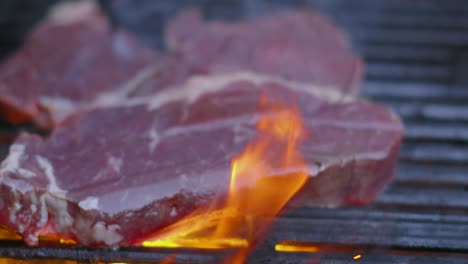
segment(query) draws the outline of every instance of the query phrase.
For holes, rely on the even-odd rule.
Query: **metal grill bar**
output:
[[[463,103],[468,101],[468,90],[461,88],[445,84],[422,83],[412,82],[407,83],[395,82],[367,81],[363,86],[363,90],[365,94],[379,101],[385,102],[392,101],[404,102],[417,100],[420,102],[442,102],[446,104]]]
[[[438,215],[424,215],[378,211],[368,212],[364,210],[311,210],[310,212],[296,213],[302,217],[284,218],[277,221],[272,236],[279,241],[286,240],[313,241],[317,243],[334,243],[354,245],[372,245],[377,246],[410,248],[415,247],[419,248],[444,250],[465,252],[468,248],[466,237],[468,230],[468,218],[464,216],[452,216],[444,218]],[[432,232],[427,232],[428,228]]]
[[[382,250],[363,246],[362,249],[353,253],[349,252],[319,253],[312,254],[308,253],[281,253],[269,250],[267,252],[263,251],[257,251],[258,255],[254,255],[249,259],[247,263],[292,264],[309,263],[335,263],[337,264],[360,263],[353,261],[353,257],[361,251],[363,263],[376,264],[396,264],[419,263],[444,264],[463,264],[468,262],[463,256],[441,254],[426,252],[427,255],[419,254],[414,254],[414,251],[390,250]],[[145,252],[131,251],[127,252],[117,251],[92,251],[84,249],[68,249],[46,248],[39,248],[27,251],[22,248],[9,247],[0,249],[0,254],[14,258],[41,259],[45,259],[59,256],[63,259],[74,259],[81,263],[93,264],[98,263],[114,263],[118,262],[147,263],[155,263],[171,258],[172,263],[176,264],[181,263],[202,264],[218,262],[224,258],[205,255],[192,255],[182,251],[174,252],[159,253],[152,251]],[[99,255],[99,259],[95,257]]]
[[[341,264],[359,263],[361,262],[353,260],[353,255],[349,254],[321,254],[312,256],[305,254],[280,254],[276,253],[268,257],[258,258],[259,262],[253,261],[248,263],[271,263],[294,264],[326,263]],[[444,264],[464,264],[468,263],[465,259],[461,258],[447,257],[411,256],[406,256],[376,253],[372,253],[368,254],[364,254],[361,263],[378,264],[396,264],[419,263]]]
[[[400,80],[422,80],[440,82],[446,82],[451,79],[453,73],[451,71],[446,65],[413,64],[409,63],[394,63],[372,62],[367,64],[366,71],[366,76],[368,80],[393,80],[391,81]]]
[[[378,44],[390,44],[403,45],[408,44],[412,45],[433,46],[464,47],[468,41],[468,36],[465,32],[460,30],[446,31],[417,30],[405,29],[395,30],[397,29],[375,28],[360,28],[352,31],[353,36],[357,41]]]
[[[98,262],[111,262],[154,263],[158,263],[173,256],[174,263],[219,263],[230,251],[210,252],[183,250],[183,254],[175,254],[182,252],[179,250],[153,250],[135,249],[133,248],[116,250],[108,249],[110,250],[101,249],[97,250],[81,248],[54,248],[46,247],[30,248],[19,245],[8,245],[0,246],[0,255],[4,257],[19,259],[70,259],[86,263],[93,264]]]
[[[406,125],[405,130],[406,130],[405,135],[407,140],[416,141],[446,141],[459,142],[468,143],[468,126],[463,124],[441,124],[437,125],[428,123],[417,123],[415,122],[410,124]]]
[[[434,14],[432,13],[441,14],[466,14],[468,8],[463,0],[450,0],[446,1],[436,0],[418,0],[409,2],[404,0],[388,1],[383,1],[361,0],[356,1],[330,0],[307,0],[306,2],[324,11],[333,15],[337,12],[350,11],[357,11],[359,12],[365,9],[370,12],[380,12],[403,13],[416,15],[417,14]]]
[[[465,188],[452,188],[438,187],[430,188],[427,186],[422,186],[418,188],[402,186],[393,186],[377,198],[376,203],[386,205],[395,205],[430,208],[444,208],[445,210],[454,209],[459,209],[468,210],[468,193]],[[465,240],[468,233],[468,230],[460,230],[462,233]],[[428,226],[428,232],[432,227]]]
[[[468,149],[463,146],[454,145],[439,143],[430,143],[424,144],[408,143],[408,142],[403,145],[400,155],[400,159],[408,161],[421,162],[435,162],[457,164],[468,164]]]
[[[442,165],[414,163],[412,162],[400,162],[398,168],[396,182],[400,183],[419,184],[430,184],[442,186],[448,186],[462,187],[468,186],[468,177],[465,175],[468,170],[467,166]]]
[[[445,64],[449,63],[452,57],[451,52],[446,49],[442,48],[421,47],[417,48],[411,47],[404,47],[388,45],[367,45],[364,43],[360,49],[364,57],[368,61],[375,61],[386,62],[384,61],[392,62],[396,61],[401,62],[411,62],[430,63],[434,63]]]
[[[406,120],[410,121],[415,120],[440,121],[453,122],[451,121],[458,122],[462,121],[464,122],[468,121],[468,107],[462,104],[458,105],[445,103],[443,104],[416,102],[392,102],[384,103],[392,108],[401,116]]]
[[[372,27],[407,28],[413,28],[435,30],[454,29],[461,30],[468,29],[468,16],[464,15],[447,15],[446,13],[438,14],[429,14],[425,13],[421,14],[417,14],[382,12],[376,13],[365,10],[351,12],[340,10],[334,14],[336,21],[342,24],[346,24],[352,26]]]

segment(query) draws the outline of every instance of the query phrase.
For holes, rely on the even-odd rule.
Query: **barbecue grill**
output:
[[[391,107],[404,119],[406,131],[395,182],[370,205],[357,208],[326,209],[320,208],[296,208],[277,218],[268,234],[248,258],[250,263],[439,263],[468,263],[468,6],[464,0],[418,0],[412,1],[358,0],[354,1],[338,0],[215,0],[149,1],[102,0],[101,2],[114,24],[128,28],[150,46],[162,48],[162,23],[182,9],[194,5],[201,7],[206,17],[233,20],[290,7],[313,6],[331,17],[350,34],[355,48],[367,61],[367,72],[363,88],[363,95]],[[233,252],[232,250],[154,249],[133,247],[116,250],[47,245],[31,248],[18,241],[2,240],[0,244],[0,258],[19,259],[56,259],[71,260],[80,263],[160,263],[217,263]],[[29,26],[43,14],[46,5],[55,1],[4,1],[15,3],[17,15],[0,13],[1,55],[5,56],[16,47]],[[3,121],[0,125],[0,155],[4,156],[8,146],[7,142],[22,129],[37,132],[30,125],[12,126]],[[16,25],[18,34],[13,34],[11,25]],[[31,2],[32,8],[26,9],[26,2]]]

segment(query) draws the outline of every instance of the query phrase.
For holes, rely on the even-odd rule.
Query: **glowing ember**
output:
[[[69,239],[62,238],[59,236],[52,234],[48,234],[46,235],[42,235],[38,236],[40,246],[41,245],[51,244],[58,245],[76,245],[77,243],[76,241]],[[7,227],[1,226],[0,227],[0,240],[21,240],[21,236],[20,236],[13,230]]]
[[[62,238],[56,235],[52,234],[46,234],[48,235],[40,236],[39,237],[39,244],[51,244],[70,245],[76,245],[77,243],[76,241],[69,239]]]
[[[354,260],[358,260],[362,258],[362,255],[358,254],[359,255],[355,255],[353,258]]]
[[[303,252],[314,253],[321,252],[321,247],[317,245],[305,243],[297,243],[286,241],[282,242],[275,245],[275,250],[279,252]]]
[[[358,260],[362,259],[362,249],[357,248],[353,245],[335,244],[316,243],[312,242],[290,241],[283,241],[275,244],[275,250],[278,252],[293,252],[316,253],[349,253],[354,255],[352,260]]]
[[[175,263],[175,256],[170,256],[166,258],[159,262],[159,264],[170,264]]]
[[[3,226],[0,226],[0,240],[21,240],[21,236],[20,236],[13,230]]]
[[[261,103],[266,112],[257,123],[259,137],[248,145],[242,153],[232,161],[230,182],[228,195],[222,206],[214,205],[203,209],[163,230],[147,241],[143,242],[143,246],[150,247],[165,247],[174,248],[178,247],[191,248],[219,249],[226,248],[245,248],[230,261],[232,263],[241,263],[245,257],[247,250],[264,231],[271,218],[278,214],[295,193],[301,188],[308,178],[306,170],[307,165],[298,151],[298,145],[305,135],[300,116],[297,109],[288,107],[282,104],[271,102],[266,96],[262,96]]]

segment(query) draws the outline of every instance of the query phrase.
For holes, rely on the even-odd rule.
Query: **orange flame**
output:
[[[75,245],[78,243],[75,241],[70,239],[62,238],[58,235],[54,234],[47,234],[45,235],[38,235],[39,245],[61,245],[65,246],[70,245]],[[19,241],[23,238],[22,237],[12,229],[5,226],[0,226],[0,241],[4,240],[7,241]]]
[[[172,255],[168,257],[159,262],[159,264],[171,264],[175,263],[175,257],[176,256]]]
[[[266,96],[262,96],[261,105],[267,110],[256,125],[259,135],[258,139],[250,143],[241,154],[232,161],[229,192],[226,200],[221,208],[213,206],[199,211],[160,232],[153,239],[143,242],[143,246],[149,247],[192,248],[218,249],[227,248],[248,248],[265,229],[270,219],[277,215],[290,199],[306,182],[308,174],[306,169],[307,165],[298,150],[298,145],[303,138],[305,133],[299,113],[296,108],[289,108],[282,104],[269,101]],[[246,256],[248,250],[241,250],[242,254],[238,254],[229,262],[234,263],[242,263]]]
[[[0,240],[21,240],[21,236],[20,236],[13,230],[7,227],[3,226],[0,225]]]
[[[349,253],[353,254],[352,259],[356,261],[362,259],[363,255],[363,250],[352,245],[338,244],[331,244],[310,242],[294,241],[281,241],[275,245],[275,250],[278,252],[290,252],[299,253],[297,252],[306,253],[319,253],[314,256],[314,261],[311,263],[318,263],[318,259],[320,258],[320,254],[325,253]]]

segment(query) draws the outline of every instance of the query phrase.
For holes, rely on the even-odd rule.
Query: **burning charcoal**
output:
[[[262,117],[279,118],[283,112],[261,108],[259,102],[263,94],[269,95],[271,99],[294,104],[303,121],[307,136],[297,147],[307,165],[307,181],[294,199],[294,204],[311,204],[332,207],[349,204],[364,204],[370,202],[392,177],[403,131],[400,119],[384,107],[356,99],[339,91],[253,73],[243,72],[191,78],[181,87],[165,90],[151,97],[137,98],[130,101],[119,102],[112,106],[76,113],[59,124],[47,139],[24,133],[11,146],[9,156],[0,164],[0,223],[18,231],[27,243],[33,245],[37,243],[37,235],[54,234],[91,246],[118,246],[138,244],[156,232],[225,196],[230,185],[231,161],[243,153],[249,143],[262,138],[266,135],[254,127]],[[268,177],[281,177],[298,171],[295,165],[270,169]],[[274,158],[285,149],[275,145],[268,148],[268,158]]]

